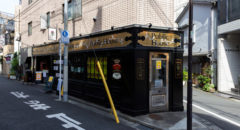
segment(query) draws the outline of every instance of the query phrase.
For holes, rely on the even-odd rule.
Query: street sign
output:
[[[69,34],[68,31],[64,30],[61,32],[61,42],[65,44],[69,44],[70,42],[69,38]]]

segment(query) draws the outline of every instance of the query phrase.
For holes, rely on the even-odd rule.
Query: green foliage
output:
[[[213,71],[209,65],[205,70],[204,68],[204,72],[206,76],[210,78],[213,72]]]
[[[197,79],[199,83],[200,87],[202,87],[206,84],[210,83],[211,79],[208,77],[203,75],[199,75],[197,78]]]
[[[187,81],[188,79],[188,73],[186,69],[184,69],[183,72],[183,81]]]
[[[214,84],[213,84],[208,83],[204,85],[202,89],[205,91],[209,91],[207,92],[212,91],[210,90],[214,88]]]
[[[15,53],[13,58],[11,62],[11,66],[12,64],[10,72],[11,75],[15,75],[18,68],[19,62],[19,58],[17,54],[18,53]]]
[[[213,72],[210,67],[211,66],[208,67],[204,69],[204,74],[203,75],[199,75],[197,78],[198,82],[199,82],[199,86],[205,91],[209,91],[208,92],[212,90],[214,88],[214,84],[209,83],[211,82],[211,75]]]

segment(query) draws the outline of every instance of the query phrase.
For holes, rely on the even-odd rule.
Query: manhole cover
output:
[[[155,114],[151,114],[148,116],[152,119],[157,120],[161,120],[162,119],[161,116]]]

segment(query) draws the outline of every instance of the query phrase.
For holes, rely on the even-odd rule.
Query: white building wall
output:
[[[240,45],[239,43],[240,39],[240,35],[228,34],[226,38],[219,38],[218,41],[218,90],[223,92],[226,91],[231,91],[231,88],[235,88],[235,84],[236,86],[238,84],[238,80],[237,78],[239,74],[240,76],[240,61],[239,57],[240,53]]]
[[[174,19],[176,19],[183,10],[187,4],[188,4],[189,0],[174,0]]]
[[[194,45],[193,46],[193,55],[194,53],[201,54],[205,54],[209,52],[211,41],[211,5],[205,5],[207,4],[202,5],[198,4],[194,4],[193,11],[194,12],[193,17],[193,23],[195,27],[195,37],[196,41]],[[182,18],[178,23],[179,27],[181,27],[185,25],[188,25],[189,19],[189,11],[186,11],[185,15]],[[184,29],[183,28],[184,34],[184,43],[188,43],[188,27]],[[187,46],[185,46],[184,49],[185,56],[186,55],[188,51]]]

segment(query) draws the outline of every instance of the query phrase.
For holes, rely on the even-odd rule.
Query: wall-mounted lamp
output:
[[[152,27],[152,23],[148,23],[147,25],[150,29]]]
[[[115,26],[111,26],[111,30],[114,30]]]
[[[93,17],[93,21],[96,22],[97,21],[96,17]]]

